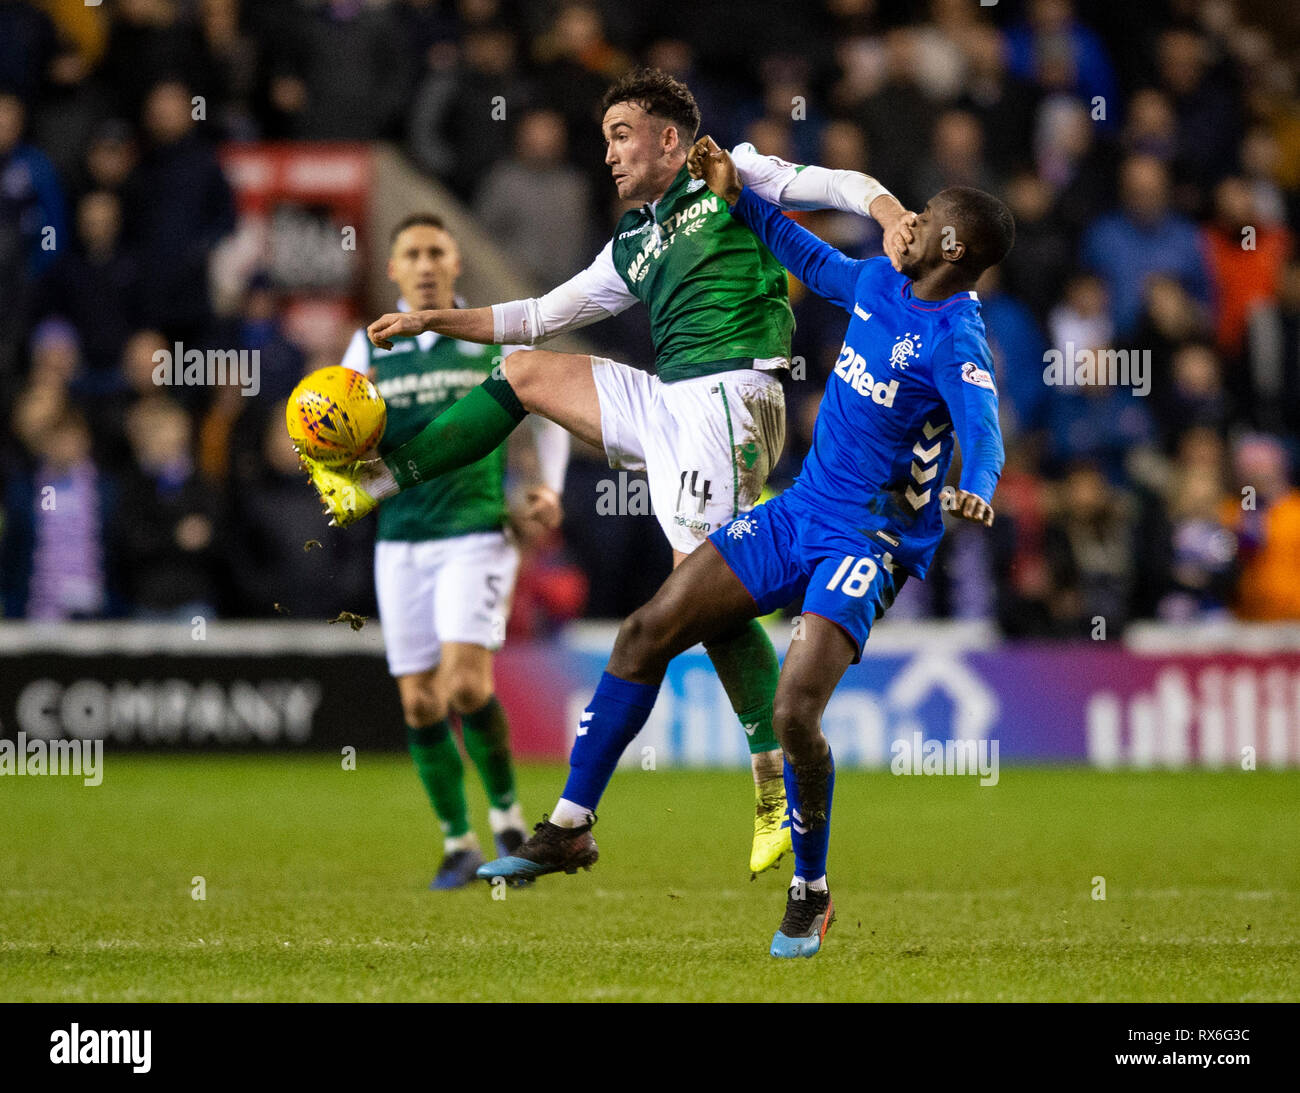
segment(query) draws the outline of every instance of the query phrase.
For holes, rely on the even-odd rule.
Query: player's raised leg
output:
[[[345,527],[373,510],[379,501],[450,471],[472,464],[496,450],[531,411],[549,419],[586,442],[602,448],[600,405],[592,375],[592,357],[584,355],[564,354],[541,350],[520,350],[507,355],[499,369],[428,424],[420,433],[382,458],[342,468],[327,468],[307,459],[303,462],[334,523]]]
[[[551,872],[573,873],[596,862],[598,853],[591,831],[597,806],[623,751],[644,725],[653,706],[669,661],[677,654],[721,629],[729,629],[756,615],[758,608],[749,592],[715,550],[708,546],[692,554],[677,568],[651,600],[622,623],[610,661],[583,716],[570,757],[570,771],[564,790],[548,821],[537,825],[531,838],[513,855],[483,865],[477,874],[485,879],[525,880]]]
[[[805,613],[802,638],[790,644],[776,694],[774,723],[784,752],[786,787],[790,808],[795,867],[785,914],[771,944],[771,955],[781,957],[815,956],[835,914],[825,875],[834,781],[834,759],[821,727],[821,718],[831,694],[859,652],[853,638],[838,625],[820,616]]]

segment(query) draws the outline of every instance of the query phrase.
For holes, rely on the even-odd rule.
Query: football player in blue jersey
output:
[[[844,344],[822,398],[810,451],[792,488],[728,523],[708,537],[713,547],[687,557],[652,600],[624,622],[610,660],[579,728],[561,801],[566,815],[580,809],[587,822],[573,827],[544,822],[515,854],[480,866],[479,877],[520,881],[554,871],[574,872],[595,862],[594,811],[625,747],[646,723],[670,658],[727,627],[784,606],[802,593],[804,626],[784,658],[775,704],[775,725],[782,746],[796,862],[786,910],[769,950],[777,957],[813,956],[835,915],[825,874],[834,779],[834,762],[819,721],[843,673],[859,659],[873,623],[891,605],[906,577],[924,578],[943,531],[941,508],[985,526],[993,523],[992,497],[1004,460],[992,363],[974,285],[985,269],[1002,261],[1013,243],[1014,220],[1003,202],[977,189],[949,188],[934,196],[913,222],[913,239],[902,252],[897,272],[886,257],[853,261],[789,219],[742,184],[731,157],[704,137],[694,169],[800,282],[851,313]],[[963,455],[959,489],[941,491],[957,438]]]

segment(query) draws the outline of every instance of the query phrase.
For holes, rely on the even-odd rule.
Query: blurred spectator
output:
[[[919,83],[919,45],[915,32],[907,27],[889,31],[884,37],[883,82],[868,96],[854,106],[852,116],[866,131],[868,144],[885,177],[883,181],[893,190],[906,207],[918,209],[930,195],[915,192],[912,187],[930,144],[935,108]]]
[[[1225,448],[1218,432],[1206,427],[1193,427],[1183,433],[1164,501],[1171,526],[1171,552],[1168,590],[1160,599],[1156,614],[1166,622],[1186,622],[1225,615],[1234,583],[1237,546],[1235,536],[1222,524],[1221,513],[1228,495]]]
[[[1223,379],[1222,365],[1213,348],[1208,344],[1189,342],[1176,349],[1172,358],[1172,382],[1167,395],[1154,403],[1162,441],[1167,450],[1173,450],[1178,436],[1188,427],[1205,427],[1221,432],[1226,428],[1230,407]]]
[[[1085,266],[1101,274],[1107,282],[1117,336],[1129,337],[1138,323],[1145,280],[1150,274],[1160,272],[1175,275],[1199,302],[1208,302],[1209,286],[1197,230],[1190,221],[1169,209],[1167,175],[1163,165],[1151,156],[1135,155],[1124,161],[1121,174],[1120,211],[1100,216],[1085,232],[1081,257]]]
[[[983,318],[992,355],[1005,418],[1010,410],[1009,432],[1016,434],[1035,430],[1045,425],[1049,390],[1044,383],[1045,354],[1048,346],[1040,325],[1023,303],[1001,290],[1000,268],[993,267],[986,271],[977,284]]]
[[[1068,346],[1085,348],[1112,344],[1113,324],[1110,318],[1108,298],[1105,284],[1096,274],[1080,273],[1071,278],[1059,305],[1053,308],[1049,320],[1049,330],[1052,346],[1064,352]]]
[[[400,34],[401,25],[386,5],[363,4],[353,0],[323,0],[319,4],[282,6],[277,20],[280,31],[270,55],[269,97],[272,114],[268,121],[274,136],[303,140],[374,140],[396,135],[417,62],[409,41]]]
[[[1185,25],[1163,31],[1157,44],[1157,61],[1161,85],[1171,98],[1178,125],[1178,159],[1196,193],[1197,204],[1185,204],[1189,211],[1200,211],[1200,203],[1217,181],[1238,169],[1237,141],[1242,130],[1240,108],[1233,92],[1221,73],[1212,69],[1209,44],[1201,33]]]
[[[537,110],[524,114],[519,123],[514,156],[495,165],[484,180],[474,208],[484,227],[541,285],[554,286],[574,275],[594,258],[589,232],[592,217],[590,186],[583,172],[565,162],[566,140],[563,116],[552,110]]]
[[[992,192],[1000,188],[985,164],[983,152],[983,135],[979,122],[973,114],[962,110],[947,110],[938,116],[934,126],[930,155],[913,180],[912,191],[923,200],[946,188],[954,186],[969,186]]]
[[[1092,468],[1101,470],[1111,483],[1122,484],[1127,476],[1127,461],[1131,452],[1150,443],[1153,438],[1153,427],[1146,399],[1135,394],[1133,388],[1099,382],[1081,386],[1051,387],[1047,407],[1048,455],[1056,469],[1085,459]],[[1110,347],[1096,346],[1089,351],[1098,353]]]
[[[1220,512],[1225,524],[1236,534],[1241,570],[1233,606],[1238,617],[1252,621],[1300,621],[1300,492],[1290,482],[1286,449],[1275,438],[1258,434],[1243,438],[1234,449],[1234,471],[1241,492],[1223,502]]]
[[[760,122],[764,123],[759,132],[780,131],[781,158],[803,163],[816,161],[824,120],[814,99],[810,101],[808,62],[802,58],[782,53],[765,57],[760,64],[761,95],[745,104],[737,111],[737,121],[746,133],[754,133]],[[752,142],[765,154],[772,154],[766,144],[756,139]],[[708,131],[708,120],[703,118],[701,133]]]
[[[1127,155],[1147,155],[1159,160],[1169,168],[1174,169],[1179,150],[1177,124],[1172,104],[1166,94],[1155,88],[1146,88],[1135,93],[1130,102],[1120,141]]]
[[[701,113],[701,135],[709,133],[721,147],[731,148],[740,139],[734,115],[735,105],[725,83],[717,79],[711,71],[698,65],[694,47],[682,38],[661,38],[651,43],[646,52],[646,62],[649,67],[659,68],[685,83],[691,89]]]
[[[55,25],[46,13],[33,4],[4,0],[0,5],[0,90],[12,93],[28,104],[33,103],[44,86],[57,46]]]
[[[1242,175],[1251,191],[1260,226],[1271,228],[1285,224],[1287,220],[1287,196],[1277,180],[1280,152],[1277,139],[1266,126],[1256,125],[1248,131],[1242,142]]]
[[[112,514],[112,485],[92,460],[90,432],[83,418],[61,401],[55,388],[29,388],[15,410],[15,424],[31,455],[32,471],[11,475],[6,489],[0,566],[6,615],[39,620],[94,618],[104,613],[110,603],[103,531]]]
[[[127,241],[139,262],[143,309],[173,339],[199,341],[211,319],[207,258],[214,245],[235,228],[233,194],[212,149],[195,134],[189,92],[180,82],[164,82],[149,91],[143,121],[151,144],[129,179],[126,203]]]
[[[50,67],[48,85],[44,95],[31,107],[29,129],[32,141],[46,153],[65,187],[75,193],[79,181],[80,160],[95,130],[112,112],[112,103],[101,81],[95,78],[89,63],[82,50],[70,40],[61,41]]]
[[[231,533],[228,537],[233,610],[246,617],[266,618],[282,614],[328,618],[345,610],[360,614],[373,613],[371,581],[372,529],[363,526],[351,530],[358,534],[333,534],[312,491],[302,489],[302,472],[284,425],[284,401],[273,403],[261,421],[261,431],[251,447],[256,461],[242,462],[235,469],[239,488],[232,494]],[[319,548],[306,546],[314,538]]]
[[[138,161],[137,151],[130,126],[119,119],[110,119],[97,128],[86,151],[84,172],[88,188],[102,189],[121,195],[125,188]]]
[[[960,41],[968,67],[965,92],[956,104],[980,121],[989,164],[994,173],[1004,176],[1031,165],[1030,151],[1025,145],[1024,134],[1032,130],[1037,96],[1031,86],[1008,73],[1005,41],[997,29],[984,23],[974,23],[963,34]],[[966,11],[974,10],[962,0],[959,6]],[[1017,250],[1022,241],[1017,223]]]
[[[538,66],[538,81],[542,103],[564,114],[575,165],[588,173],[593,185],[608,184],[608,169],[603,165],[604,139],[600,129],[601,115],[599,103],[606,88],[632,66],[632,61],[608,40],[601,12],[595,4],[580,1],[561,4],[552,26],[535,41],[534,58]]]
[[[74,246],[65,249],[42,283],[36,309],[37,316],[62,315],[77,328],[88,367],[88,389],[99,391],[111,386],[121,351],[129,334],[144,318],[140,287],[140,271],[135,261],[121,246],[122,212],[120,199],[112,191],[94,190],[81,197],[76,209],[77,240]]]
[[[1032,171],[1022,171],[1011,180],[1004,196],[1015,219],[1015,244],[1001,266],[1002,279],[1007,291],[1025,303],[1040,321],[1045,320],[1052,306],[1059,298],[1065,278],[1073,266],[1075,245],[1054,209],[1052,189]]]
[[[201,420],[198,436],[198,463],[200,474],[211,484],[224,487],[232,475],[237,479],[251,475],[261,459],[268,400],[284,401],[308,369],[305,353],[286,333],[281,322],[279,301],[268,276],[259,272],[250,282],[241,312],[234,323],[227,324],[223,339],[238,350],[255,353],[254,366],[258,383],[258,397],[248,396],[235,379],[217,389]],[[279,429],[280,420],[272,422]]]
[[[1071,468],[1062,482],[1057,512],[1049,521],[1044,538],[1044,548],[1054,590],[1050,601],[1054,627],[1059,636],[1085,637],[1091,633],[1097,619],[1104,619],[1107,635],[1122,631],[1129,620],[1136,565],[1136,550],[1131,513],[1124,499],[1109,483],[1099,467],[1084,462]]]
[[[1106,47],[1096,33],[1077,19],[1071,0],[1029,0],[1025,21],[1012,27],[1006,34],[1010,69],[1015,76],[1050,91],[1066,92],[1092,106],[1099,97],[1105,105],[1105,114],[1097,120],[1103,129],[1115,125],[1119,108],[1118,87]]]
[[[82,363],[81,343],[76,330],[65,319],[53,318],[40,323],[32,332],[30,346],[29,382],[34,386],[49,386],[67,392],[80,375]]]
[[[472,30],[465,37],[459,62],[453,50],[431,50],[428,71],[421,80],[410,115],[408,134],[409,152],[420,167],[444,180],[461,198],[469,199],[493,163],[510,155],[513,118],[534,103],[533,84],[518,72],[518,42],[508,27],[493,25]]]
[[[1115,168],[1112,148],[1097,135],[1097,127],[1082,104],[1068,97],[1055,96],[1045,100],[1039,107],[1033,133],[1034,164],[1038,175],[1053,193],[1052,219],[1074,241],[1098,212],[1113,201]]]
[[[1142,311],[1131,342],[1151,354],[1152,389],[1151,396],[1154,406],[1166,401],[1171,397],[1174,353],[1189,341],[1211,341],[1211,332],[1206,311],[1196,303],[1177,279],[1166,274],[1156,274],[1147,278],[1143,294]]]
[[[1243,378],[1250,393],[1250,420],[1260,428],[1289,433],[1294,443],[1300,436],[1300,259],[1294,259],[1284,268],[1277,299],[1256,310],[1250,317],[1247,352],[1248,372]]]
[[[1017,637],[1051,636],[1055,625],[1049,605],[1052,593],[1051,573],[1044,550],[1049,510],[1049,489],[1042,477],[1036,473],[1030,449],[1023,445],[1011,445],[997,490],[998,508],[994,526],[1005,539],[999,560],[997,618],[1004,632]]]
[[[192,452],[192,427],[189,413],[160,394],[132,405],[127,415],[127,434],[133,450],[133,463],[124,476],[111,541],[119,567],[120,585],[129,610],[135,617],[187,621],[194,615],[209,617],[215,612],[217,585],[215,532],[218,518],[215,495],[196,476]]]
[[[515,528],[521,553],[521,561],[507,633],[507,640],[542,640],[554,638],[562,625],[581,616],[587,599],[588,585],[585,573],[565,557],[562,537],[558,531],[547,532],[532,521]]]
[[[1216,340],[1220,352],[1234,360],[1242,351],[1250,313],[1277,295],[1282,269],[1291,246],[1290,234],[1283,228],[1260,224],[1251,187],[1241,178],[1226,178],[1215,189],[1215,219],[1203,231],[1207,262],[1214,288],[1217,317]]]
[[[48,158],[39,148],[23,142],[27,110],[18,96],[0,92],[0,259],[19,264],[16,271],[34,277],[49,267],[57,257],[56,249],[66,244],[66,213],[62,187]],[[15,275],[0,269],[0,285],[10,282]]]
[[[107,49],[100,66],[100,75],[114,97],[118,113],[131,117],[138,116],[154,86],[163,81],[183,79],[209,97],[213,94],[205,50],[199,28],[184,18],[177,0],[119,0],[113,15]]]

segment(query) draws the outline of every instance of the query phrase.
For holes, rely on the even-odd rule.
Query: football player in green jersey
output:
[[[620,197],[642,203],[619,221],[614,236],[589,268],[540,298],[463,310],[429,310],[386,314],[368,327],[371,343],[385,349],[429,331],[477,342],[515,342],[530,345],[619,313],[639,301],[648,307],[656,354],[656,375],[605,358],[531,350],[510,354],[501,370],[406,445],[386,457],[339,472],[313,466],[312,479],[337,524],[346,524],[427,477],[472,460],[494,447],[530,412],[544,416],[606,452],[611,466],[647,471],[652,506],[680,564],[713,530],[755,505],[784,444],[784,399],[777,372],[788,367],[793,324],[784,269],[686,166],[701,117],[689,88],[661,71],[643,69],[620,80],[606,93],[602,126],[609,164]],[[752,621],[705,645],[748,738],[757,799],[750,869],[756,873],[772,866],[790,846],[780,750],[772,727],[772,703],[780,664],[759,623]],[[734,157],[747,184],[786,208],[831,207],[876,217],[885,229],[885,250],[894,260],[909,240],[911,215],[881,185],[863,173],[790,165],[741,146]],[[562,826],[582,826],[586,812],[562,800],[550,820]]]
[[[516,794],[505,711],[494,694],[493,653],[503,642],[519,557],[507,520],[507,446],[503,444],[473,463],[450,471],[392,498],[379,512],[374,563],[376,589],[388,663],[399,690],[411,754],[444,832],[444,859],[430,887],[443,890],[468,885],[483,858],[468,820],[461,759],[449,720],[459,716],[465,749],[477,769],[489,799],[489,819],[498,854],[525,841],[523,815]],[[378,453],[387,454],[417,434],[442,411],[480,384],[502,360],[502,348],[424,333],[389,352],[375,350],[362,330],[356,332],[341,363],[370,376],[385,399],[388,423]],[[400,290],[399,308],[453,309],[461,259],[456,242],[438,217],[419,213],[403,220],[393,232],[387,274]],[[568,434],[548,420],[534,417],[538,471],[521,488],[514,520],[554,528],[561,520],[560,496],[568,455]]]

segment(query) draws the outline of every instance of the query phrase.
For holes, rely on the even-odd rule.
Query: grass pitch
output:
[[[406,756],[363,754],[351,773],[332,756],[159,757],[108,755],[98,789],[73,778],[0,778],[0,1001],[539,1000],[906,1000],[1268,1001],[1300,998],[1300,824],[1294,822],[1300,772],[1101,773],[1088,770],[1003,767],[1000,785],[980,789],[975,779],[841,772],[837,778],[829,875],[839,917],[813,961],[774,961],[766,949],[782,913],[789,863],[751,883],[746,868],[753,792],[747,772],[629,771],[616,775],[596,830],[603,857],[592,873],[546,878],[496,901],[486,885],[448,894],[425,890],[439,858],[433,818]],[[563,783],[561,768],[530,766],[521,770],[521,792],[531,819],[550,807]],[[467,770],[480,838],[487,838],[482,794]],[[200,876],[207,899],[191,898]]]

